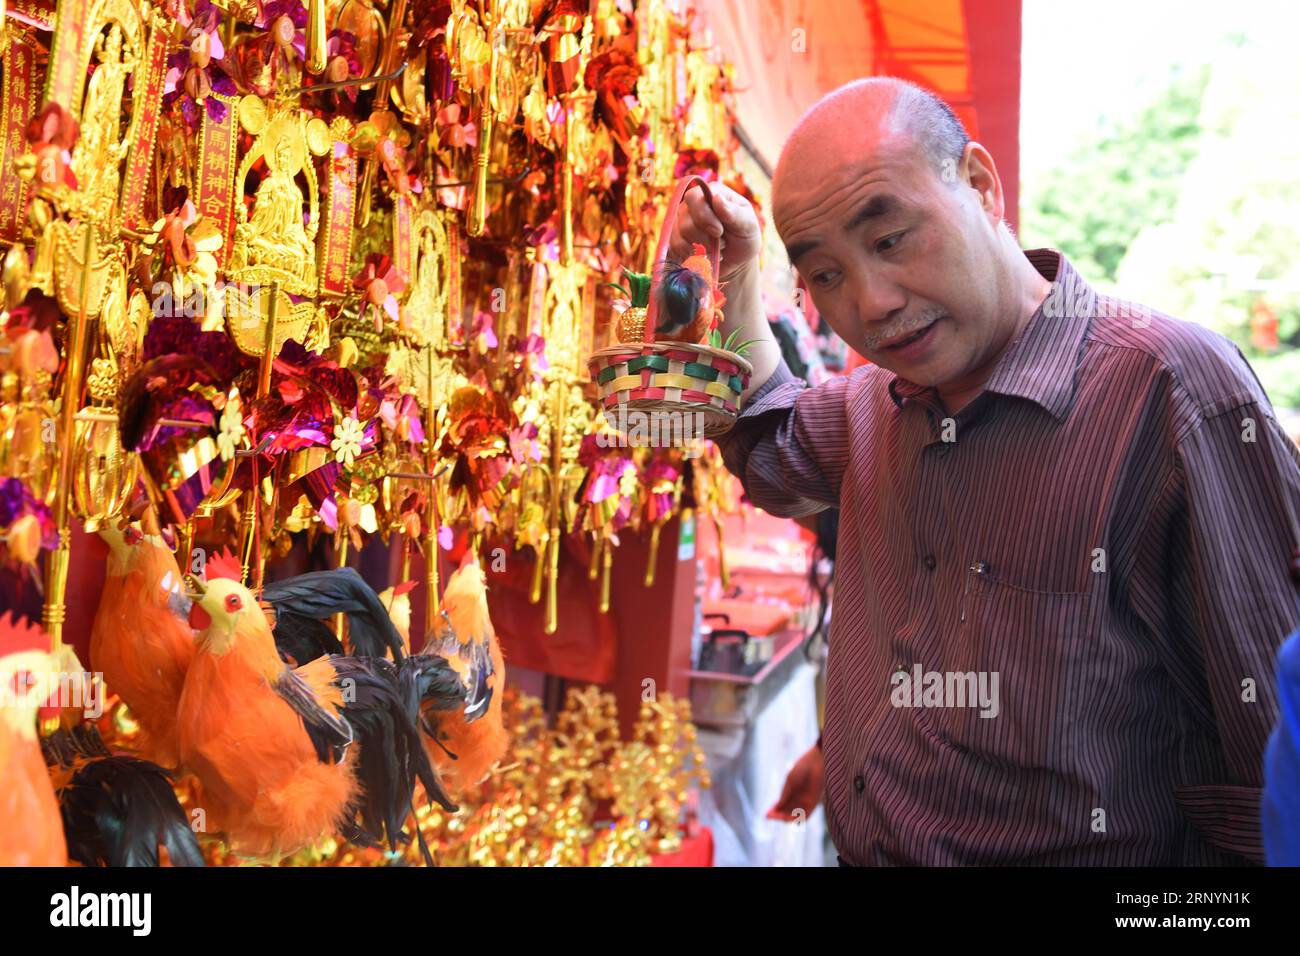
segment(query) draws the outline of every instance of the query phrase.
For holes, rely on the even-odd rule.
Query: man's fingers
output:
[[[690,214],[690,219],[692,226],[714,237],[721,237],[724,231],[724,224],[719,218],[714,208],[705,197],[701,190],[691,190],[686,194],[685,203]]]
[[[758,231],[752,208],[748,201],[722,184],[712,184],[712,201],[706,199],[702,190],[691,190],[686,193],[674,224],[668,252],[678,262],[692,254],[694,243],[706,246],[719,237],[725,250],[728,236],[749,238]]]

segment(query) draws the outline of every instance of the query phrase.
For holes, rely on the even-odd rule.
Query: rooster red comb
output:
[[[34,651],[49,653],[51,649],[50,638],[41,626],[25,618],[18,617],[7,610],[0,618],[0,658],[14,654]]]
[[[209,557],[204,565],[204,575],[206,580],[210,581],[220,578],[242,581],[242,562],[228,549],[223,549]]]
[[[0,618],[0,659],[13,655],[30,652],[51,654],[51,642],[48,634],[41,626],[25,618],[20,618],[7,611]],[[52,700],[47,698],[37,709],[37,717],[42,720],[58,716],[59,709]],[[20,692],[25,686],[27,678],[22,670],[13,676],[13,689]]]

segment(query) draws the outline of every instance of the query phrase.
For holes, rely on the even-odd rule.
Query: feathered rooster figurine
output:
[[[177,709],[180,758],[201,780],[208,830],[223,831],[235,851],[259,857],[279,857],[341,827],[357,792],[352,728],[343,716],[343,698],[335,671],[324,658],[290,670],[279,656],[266,618],[253,595],[236,581],[221,578],[204,585],[187,576],[193,601],[190,622],[200,633]]]
[[[654,332],[656,341],[673,341],[691,344],[721,344],[713,341],[725,298],[713,275],[713,269],[704,247],[696,242],[691,256],[680,262],[667,260],[660,266],[656,277],[623,269],[627,285],[606,283],[626,295],[628,304],[619,315],[616,327],[617,338],[621,343],[637,344],[643,342],[648,309],[652,295],[657,299],[657,322]]]
[[[175,557],[159,535],[144,534],[132,526],[122,530],[108,526],[99,532],[110,548],[104,587],[92,628],[90,648],[91,665],[104,675],[105,684],[126,704],[143,730],[138,748],[145,757],[165,767],[177,767],[176,714],[186,674],[194,654],[194,635],[187,621],[191,603],[184,593],[182,574]]]
[[[67,859],[65,839],[59,806],[45,766],[37,734],[37,717],[55,716],[58,711],[44,706],[57,685],[59,667],[50,652],[48,636],[39,626],[14,618],[7,612],[0,616],[0,692],[5,695],[0,711],[0,851],[0,866],[65,866]]]
[[[219,577],[204,584],[187,577],[195,603],[190,622],[201,631],[178,711],[181,759],[200,779],[213,829],[224,830],[235,849],[250,855],[278,857],[332,831],[368,846],[385,840],[392,849],[407,838],[403,830],[416,780],[446,809],[455,811],[422,747],[416,719],[420,698],[417,677],[424,677],[425,691],[450,706],[464,696],[452,670],[441,658],[401,658],[401,643],[373,593],[352,569],[301,576],[265,589],[268,610],[238,581]],[[308,623],[348,607],[373,609],[377,636],[365,639],[367,656],[315,655],[326,629]],[[276,618],[294,652],[278,647],[267,613]],[[352,638],[364,633],[354,612]],[[400,663],[381,656],[392,648]],[[305,662],[293,667],[284,657]]]
[[[94,724],[82,724],[67,730],[61,729],[42,741],[43,752],[60,806],[70,859],[87,866],[159,866],[165,848],[167,862],[174,866],[199,867],[206,865],[194,833],[172,786],[171,773],[156,764],[131,755],[110,753]]]
[[[509,737],[503,726],[501,691],[506,677],[500,645],[488,613],[485,574],[469,552],[458,569],[448,580],[442,599],[447,626],[424,647],[424,654],[442,655],[456,672],[465,690],[464,704],[451,710],[430,701],[423,708],[425,730],[434,735],[427,750],[453,792],[459,793],[476,785],[506,751]]]
[[[664,261],[652,293],[658,297],[656,340],[700,344],[711,337],[720,321],[725,298],[718,284],[704,246],[694,243],[691,255],[681,262]]]

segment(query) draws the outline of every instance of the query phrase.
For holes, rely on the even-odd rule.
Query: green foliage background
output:
[[[1246,37],[1226,36],[1212,62],[1175,66],[1162,86],[1135,92],[1135,102],[1102,119],[1049,170],[1026,171],[1021,208],[1021,242],[1024,247],[1050,246],[1062,250],[1099,289],[1211,327],[1233,339],[1242,349],[1277,407],[1300,408],[1300,71],[1294,59],[1268,55]],[[1251,313],[1261,301],[1278,316],[1279,347],[1264,351],[1251,342]]]

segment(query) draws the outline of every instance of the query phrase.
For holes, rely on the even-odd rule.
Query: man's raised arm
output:
[[[690,254],[691,244],[716,236],[722,237],[721,279],[726,299],[722,332],[724,339],[738,329],[737,341],[753,341],[746,354],[755,371],[742,398],[740,417],[733,431],[717,440],[728,468],[741,479],[752,502],[773,514],[792,517],[814,513],[839,504],[840,486],[850,453],[848,406],[851,380],[845,375],[811,390],[786,367],[764,311],[759,280],[758,254],[761,247],[761,227],[750,202],[721,184],[712,184],[713,203],[710,207],[699,190],[687,192],[684,210],[678,215],[669,251],[678,260]]]

